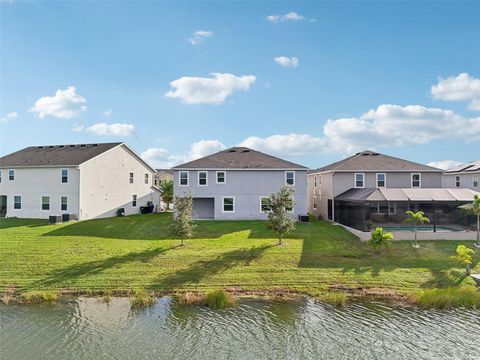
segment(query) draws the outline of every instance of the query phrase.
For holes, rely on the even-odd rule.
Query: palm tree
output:
[[[413,247],[415,248],[419,248],[420,247],[417,241],[417,227],[422,224],[430,222],[429,218],[425,216],[424,212],[423,211],[419,211],[415,212],[409,210],[405,213],[409,216],[403,221],[406,223],[411,223],[414,225],[414,229],[415,239]]]
[[[387,248],[389,246],[389,242],[394,238],[392,233],[387,232],[386,233],[382,227],[377,227],[375,231],[371,233],[371,239],[369,240],[369,244],[375,249],[376,253],[379,253],[379,248],[383,247]]]
[[[173,180],[166,180],[160,184],[160,189],[162,193],[161,196],[162,196],[162,200],[167,204],[167,210],[171,209],[170,208],[170,203],[172,202],[173,198],[174,183]]]
[[[474,200],[472,204],[472,212],[476,215],[477,219],[477,239],[475,244],[474,245],[475,247],[480,248],[480,196],[477,194],[474,195]]]

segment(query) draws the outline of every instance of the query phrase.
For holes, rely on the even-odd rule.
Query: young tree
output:
[[[280,189],[279,192],[271,194],[268,200],[268,209],[269,207],[267,225],[277,233],[278,237],[278,245],[282,245],[282,240],[284,235],[295,229],[296,222],[294,218],[291,216],[290,211],[294,206],[294,190],[285,186]]]
[[[161,196],[162,196],[162,200],[167,204],[167,209],[165,210],[170,210],[170,203],[172,202],[173,198],[173,194],[174,184],[173,180],[169,180],[162,182],[160,185],[160,189],[162,193]]]
[[[369,244],[374,248],[377,253],[381,247],[383,247],[387,248],[389,245],[389,241],[393,240],[393,234],[388,232],[385,232],[383,228],[381,227],[377,227],[375,231],[371,233],[371,239],[369,240]]]
[[[423,211],[419,211],[415,212],[409,210],[405,213],[409,216],[403,221],[406,223],[412,223],[414,226],[414,233],[415,239],[413,247],[415,248],[419,248],[420,247],[417,241],[417,227],[422,224],[430,222],[429,218],[425,216],[424,212]]]
[[[461,264],[466,266],[466,275],[470,277],[471,271],[470,266],[472,263],[472,255],[475,254],[475,251],[463,245],[458,245],[456,249],[457,256],[452,256],[451,259],[457,261]]]
[[[174,200],[174,213],[173,222],[171,225],[171,233],[175,236],[181,238],[181,246],[184,246],[184,239],[193,237],[193,232],[195,225],[192,220],[193,216],[193,199],[191,195],[187,195],[182,197],[176,196]]]

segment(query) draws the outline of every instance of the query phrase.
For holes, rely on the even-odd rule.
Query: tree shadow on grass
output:
[[[205,278],[212,275],[220,273],[239,265],[243,266],[248,265],[253,261],[260,257],[265,251],[275,245],[266,244],[261,246],[257,246],[247,249],[239,249],[224,253],[213,259],[209,260],[201,260],[193,264],[189,267],[183,270],[178,271],[171,275],[165,278],[160,278],[149,286],[153,288],[163,287],[170,288],[180,288],[185,285],[190,284],[198,284]]]
[[[41,219],[28,219],[8,218],[1,218],[0,221],[0,230],[9,228],[20,227],[37,227],[49,225],[47,220]]]
[[[52,272],[45,277],[32,283],[29,287],[33,289],[62,287],[65,286],[79,278],[95,275],[103,272],[107,270],[127,263],[136,262],[148,262],[157,256],[174,248],[173,246],[168,248],[156,248],[138,252],[131,252],[124,255],[110,257],[103,260],[97,260],[79,264],[72,265]]]

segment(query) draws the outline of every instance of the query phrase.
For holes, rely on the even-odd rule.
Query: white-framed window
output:
[[[322,175],[318,175],[318,185],[321,186],[322,182]]]
[[[386,187],[386,174],[384,173],[376,173],[376,180],[377,188],[384,187]]]
[[[61,172],[61,182],[64,183],[68,183],[68,169],[62,169]]]
[[[318,176],[314,175],[314,186],[316,189],[317,185],[317,177]]]
[[[137,195],[132,195],[132,207],[136,207],[137,205]]]
[[[393,203],[380,202],[376,203],[372,203],[370,208],[370,212],[374,214],[396,214],[396,203]]]
[[[225,184],[226,182],[226,171],[216,171],[216,183],[219,184]]]
[[[226,196],[222,197],[222,212],[227,213],[234,213],[235,211],[235,197],[231,196]]]
[[[198,186],[208,186],[208,172],[206,171],[199,171],[197,172],[198,178]]]
[[[50,208],[50,197],[48,196],[42,196],[42,210],[49,210]]]
[[[0,184],[2,180],[2,172],[0,169]]]
[[[364,188],[365,184],[364,178],[365,180],[365,174],[363,173],[355,173],[354,176],[355,184],[355,188]]]
[[[479,177],[478,175],[474,175],[473,178],[473,179],[472,183],[473,187],[479,187]]]
[[[8,172],[9,177],[8,177],[10,181],[13,181],[15,177],[15,171],[12,169],[11,168]]]
[[[129,183],[132,184],[134,183],[134,174],[135,173],[131,172],[129,174]]]
[[[15,195],[14,198],[14,209],[19,210],[21,209],[21,196]]]
[[[187,171],[180,171],[179,174],[179,186],[188,186],[189,184],[189,172]]]
[[[293,171],[286,171],[285,174],[285,184],[288,186],[294,186],[295,184],[295,172]]]
[[[61,196],[61,211],[67,211],[68,209],[68,200],[67,196]]]
[[[455,187],[459,188],[461,185],[461,181],[460,176],[455,176]]]
[[[315,196],[313,196],[313,209],[316,210],[317,210],[317,204],[318,206],[317,201],[317,197]]]
[[[150,174],[146,173],[144,175],[144,180],[145,184],[149,184],[149,175]]]
[[[411,187],[414,188],[420,188],[421,186],[421,174],[419,173],[412,173],[411,176]]]
[[[391,214],[396,214],[396,203],[389,203],[389,208],[388,213]]]
[[[270,198],[266,196],[261,196],[260,199],[260,212],[262,213],[266,213],[271,211],[270,202]]]

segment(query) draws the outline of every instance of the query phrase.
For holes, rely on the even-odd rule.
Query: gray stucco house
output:
[[[476,191],[480,191],[480,160],[479,160],[464,164],[449,170],[444,173],[443,182],[444,187],[449,188],[468,188]]]
[[[286,185],[292,187],[295,191],[295,206],[292,210],[292,216],[307,215],[307,168],[303,166],[254,150],[244,147],[233,147],[199,159],[174,167],[174,196],[182,196],[190,193],[193,197],[195,218],[200,219],[244,220],[251,219],[267,219],[267,208],[262,204],[262,200]]]

